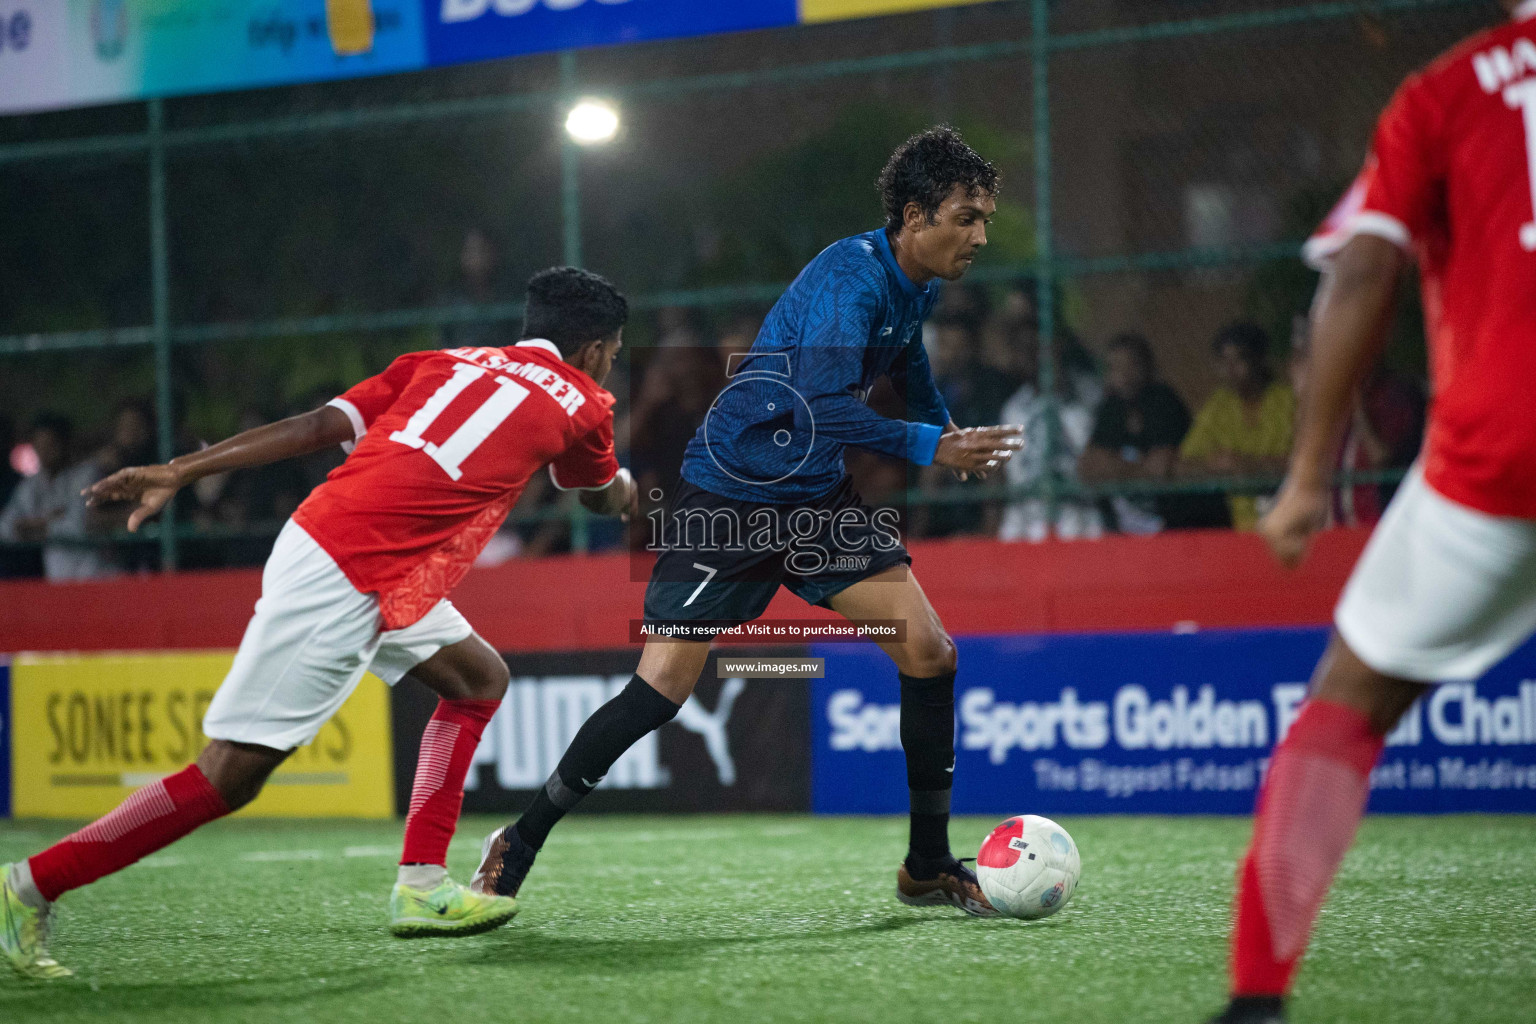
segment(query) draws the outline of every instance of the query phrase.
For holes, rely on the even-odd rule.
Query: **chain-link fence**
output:
[[[1221,494],[1261,494],[1275,484],[1276,461],[1201,459],[1197,444],[1167,465],[1147,466],[1102,423],[1100,397],[1127,389],[1110,350],[1132,351],[1122,334],[1143,335],[1186,420],[1220,391],[1211,341],[1223,325],[1248,320],[1264,331],[1268,380],[1284,389],[1291,327],[1315,284],[1296,256],[1301,242],[1358,168],[1375,116],[1406,73],[1500,13],[1486,0],[1385,0],[1304,4],[1243,0],[1016,0],[862,21],[522,58],[370,79],[0,119],[0,367],[0,424],[24,432],[39,412],[58,410],[75,420],[74,457],[111,463],[172,454],[318,403],[407,349],[515,339],[521,281],[551,263],[585,264],[620,283],[638,309],[615,388],[635,463],[664,479],[713,394],[689,395],[690,370],[667,349],[739,349],[796,271],[827,243],[879,223],[872,179],[896,142],[928,123],[951,121],[1005,174],[989,250],[929,326],[930,350],[957,421],[1026,419],[1036,446],[1004,480],[965,484],[859,457],[854,467],[871,498],[905,497],[915,534],[994,531],[1019,539],[1243,520]],[[279,522],[332,464],[319,456],[285,469],[203,483],[139,539],[112,534],[113,560],[130,568],[258,563]],[[535,489],[517,508],[503,550],[535,553],[620,543],[615,528],[589,520],[575,503]],[[624,127],[610,146],[579,149],[560,127],[572,101],[593,94],[615,102]],[[1347,495],[1393,480],[1412,449],[1383,454],[1342,465]],[[1399,399],[1423,365],[1410,315],[1392,357]],[[36,553],[12,543],[9,572]],[[1116,459],[1095,464],[1084,453],[1097,445]]]

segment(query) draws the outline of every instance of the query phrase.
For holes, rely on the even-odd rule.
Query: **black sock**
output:
[[[680,708],[636,674],[622,691],[592,714],[581,727],[559,762],[555,771],[514,826],[525,842],[535,850],[540,850],[553,826],[599,783],[617,759],[637,741],[674,718]]]
[[[924,861],[945,861],[950,855],[947,831],[954,762],[954,671],[930,678],[916,678],[899,674],[901,687],[900,736],[906,759],[911,811],[909,840],[910,852]]]
[[[1278,1019],[1283,1011],[1283,998],[1278,996],[1233,996],[1227,1011],[1217,1019],[1225,1024],[1244,1024],[1248,1022],[1260,1024]]]

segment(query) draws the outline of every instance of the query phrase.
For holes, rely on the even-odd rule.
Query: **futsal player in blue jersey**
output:
[[[957,428],[935,386],[921,340],[922,325],[938,299],[940,281],[960,279],[986,241],[986,227],[997,206],[998,172],[947,126],[914,135],[896,150],[877,181],[888,222],[879,229],[836,242],[815,258],[780,298],[686,451],[681,481],[666,510],[648,517],[658,555],[644,601],[648,638],[633,680],[583,725],[543,788],[516,824],[488,836],[474,889],[514,896],[553,826],[594,788],[625,749],[675,716],[701,676],[715,631],[759,618],[779,587],[856,622],[893,621],[905,628],[896,638],[878,642],[895,663],[901,690],[900,736],[906,758],[911,810],[909,852],[897,872],[897,897],[911,906],[956,906],[977,917],[994,915],[971,870],[951,855],[947,833],[953,772],[955,647],[913,575],[893,511],[863,504],[844,466],[844,449],[852,445],[920,465],[943,464],[963,479],[996,470],[1021,446],[1020,427]],[[906,398],[908,421],[883,418],[864,403],[882,375]]]

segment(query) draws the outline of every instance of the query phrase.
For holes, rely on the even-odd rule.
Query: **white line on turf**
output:
[[[380,845],[349,846],[344,848],[341,856],[348,858],[394,857],[401,851],[398,845],[384,846]]]
[[[141,867],[154,869],[183,867],[187,862],[185,858],[174,856],[150,856],[138,862]]]
[[[238,859],[248,862],[278,862],[320,860],[325,858],[325,852],[318,850],[291,850],[287,851],[259,851],[242,854]]]

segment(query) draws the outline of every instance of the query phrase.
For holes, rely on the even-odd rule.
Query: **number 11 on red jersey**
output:
[[[1529,175],[1531,185],[1533,220],[1520,228],[1520,243],[1527,252],[1536,252],[1536,79],[1530,79],[1504,89],[1505,102],[1513,109],[1523,111]]]
[[[488,398],[440,445],[425,440],[423,435],[453,401],[475,381],[486,374],[487,370],[467,363],[457,365],[452,375],[408,421],[404,429],[392,432],[390,440],[421,450],[432,458],[456,481],[462,477],[462,464],[511,414],[531,393],[527,388],[503,376],[493,378],[499,388]]]

